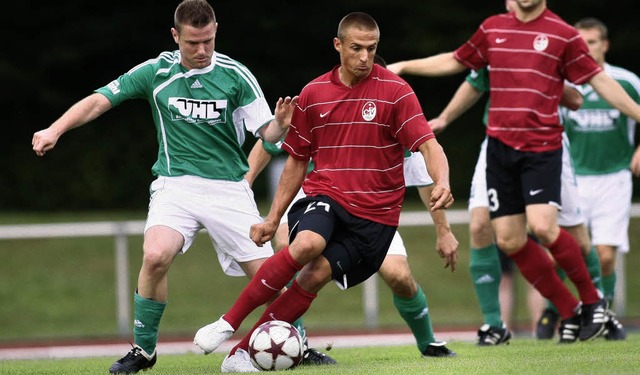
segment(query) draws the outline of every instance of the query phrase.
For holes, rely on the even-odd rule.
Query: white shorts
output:
[[[243,179],[238,182],[218,180],[212,180],[194,176],[165,177],[161,176],[152,182],[150,189],[151,196],[145,230],[157,225],[167,226],[181,233],[185,239],[181,253],[186,252],[192,244],[196,235],[203,227],[207,230],[217,254],[219,262],[224,273],[230,276],[241,276],[245,275],[238,263],[269,257],[275,253],[268,242],[260,248],[249,238],[250,225],[262,222],[253,193],[247,181]]]
[[[628,233],[632,196],[632,176],[630,170],[625,170],[605,175],[583,176],[577,176],[578,189],[592,240],[592,245],[607,245],[616,246],[620,252],[628,253],[629,249],[629,238]]]
[[[404,158],[404,174],[405,184],[407,187],[416,186],[418,187],[432,185],[433,181],[428,173],[424,157],[421,152],[414,152],[408,157]]]
[[[387,254],[388,255],[402,255],[406,257],[407,253],[406,248],[402,239],[401,236],[398,231],[396,231],[389,248]]]
[[[585,219],[580,204],[576,181],[570,156],[570,151],[566,135],[563,132],[563,165],[561,177],[561,195],[562,207],[558,214],[558,224],[561,226],[574,226],[584,223]],[[486,136],[481,145],[480,152],[473,175],[471,185],[468,209],[471,210],[478,207],[489,207],[486,185],[486,158],[487,140]]]

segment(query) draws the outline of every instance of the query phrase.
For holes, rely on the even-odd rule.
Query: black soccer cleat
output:
[[[617,320],[613,311],[607,310],[608,320],[605,324],[605,330],[603,334],[606,340],[626,340],[627,335],[625,330],[622,324]]]
[[[606,299],[602,298],[597,303],[583,305],[581,311],[581,320],[579,337],[581,341],[591,340],[601,335],[605,328],[605,324],[608,320],[607,310],[608,306],[608,303]]]
[[[507,328],[504,322],[502,328],[489,326],[487,323],[481,326],[477,333],[478,334],[477,345],[480,346],[493,346],[501,344],[508,344],[508,342],[511,338],[511,332]]]
[[[422,353],[422,357],[455,357],[457,354],[453,351],[449,349],[445,346],[447,342],[439,341],[435,341],[427,346],[427,347]]]
[[[326,354],[319,351],[313,348],[307,348],[304,353],[301,365],[328,365],[337,364],[336,360]]]
[[[137,373],[141,370],[145,371],[152,368],[155,364],[157,359],[157,355],[154,350],[153,355],[149,358],[142,348],[136,345],[131,345],[134,347],[125,356],[117,361],[110,367],[109,372],[112,374],[133,374]]]
[[[555,333],[556,327],[558,323],[559,319],[559,314],[555,310],[547,308],[543,312],[543,313],[537,323],[536,328],[536,338],[542,340],[552,339]]]
[[[558,331],[560,339],[559,338],[559,343],[564,344],[572,343],[576,342],[578,338],[580,333],[580,329],[581,319],[580,315],[576,315],[571,318],[566,319],[561,321]]]

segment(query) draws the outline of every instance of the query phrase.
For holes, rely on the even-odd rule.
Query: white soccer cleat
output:
[[[256,367],[254,367],[250,359],[248,352],[242,349],[237,349],[235,355],[227,355],[224,359],[221,366],[221,373],[237,373],[260,372]]]
[[[230,324],[221,317],[215,322],[200,328],[195,335],[193,343],[204,351],[204,354],[210,354],[216,349],[225,341],[231,337],[234,331]]]

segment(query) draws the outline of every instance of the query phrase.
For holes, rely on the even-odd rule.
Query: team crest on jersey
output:
[[[549,44],[549,40],[546,34],[541,34],[535,37],[533,44],[533,47],[536,51],[541,52],[545,50],[548,46]]]
[[[174,120],[182,120],[191,123],[207,123],[210,125],[226,121],[226,116],[227,100],[200,100],[189,98],[171,97],[168,101],[170,111]]]
[[[377,110],[375,103],[371,101],[369,101],[363,106],[362,113],[363,119],[366,121],[371,121],[375,118]]]

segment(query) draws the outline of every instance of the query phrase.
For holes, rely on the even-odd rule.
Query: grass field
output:
[[[337,348],[330,353],[339,363],[333,366],[308,367],[303,365],[287,373],[340,375],[347,374],[381,374],[408,375],[429,373],[441,375],[456,374],[523,374],[538,375],[605,374],[609,375],[628,374],[638,374],[640,363],[640,334],[634,332],[625,342],[611,342],[600,339],[588,342],[560,345],[555,341],[537,341],[530,339],[515,339],[511,344],[494,347],[478,347],[468,342],[451,342],[449,347],[459,354],[454,358],[421,358],[414,346],[388,346],[356,348]],[[3,375],[50,374],[80,375],[106,373],[114,358],[101,357],[57,360],[20,360],[0,361],[0,371]],[[191,375],[219,373],[224,354],[215,353],[208,356],[193,354],[160,356],[155,367],[146,375]]]
[[[63,340],[116,338],[126,342],[130,337],[118,337],[115,291],[114,248],[113,237],[19,240],[1,240],[0,246],[0,345],[26,341],[51,342]],[[172,336],[191,337],[197,328],[216,319],[228,309],[246,283],[246,279],[223,276],[208,237],[202,233],[187,253],[177,258],[169,274],[170,284],[169,303],[160,327],[160,338]],[[426,294],[435,331],[456,328],[475,329],[482,323],[468,271],[468,230],[466,225],[454,225],[453,230],[460,243],[460,260],[455,274],[443,268],[442,262],[433,249],[434,232],[432,227],[401,227],[414,275]],[[310,332],[332,331],[367,330],[362,304],[362,288],[358,286],[345,292],[330,284],[321,293],[305,316],[305,324]],[[108,220],[143,220],[144,213],[95,212],[84,214],[36,214],[20,213],[0,215],[0,224],[68,222]],[[640,268],[640,219],[633,219],[630,230],[632,251],[627,258],[627,319],[637,321],[640,317],[640,300],[636,291],[640,289],[640,277],[634,270]],[[407,330],[395,309],[389,289],[380,280],[378,329]],[[130,285],[135,286],[140,265],[142,236],[131,236],[129,240]],[[524,327],[528,322],[523,282],[519,279],[515,322]],[[258,318],[255,312],[247,321]]]

